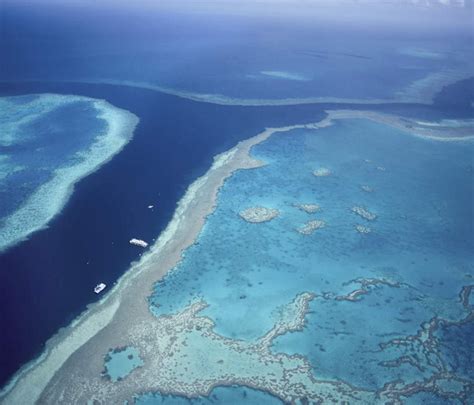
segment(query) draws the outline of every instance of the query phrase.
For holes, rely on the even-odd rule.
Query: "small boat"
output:
[[[133,245],[138,246],[145,248],[148,246],[148,243],[142,240],[133,238],[128,242]]]
[[[100,283],[94,288],[94,292],[97,294],[98,294],[106,288],[106,284],[104,283]]]

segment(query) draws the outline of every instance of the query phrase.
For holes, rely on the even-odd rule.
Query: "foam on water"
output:
[[[0,140],[1,175],[0,192],[5,195],[0,206],[0,251],[5,249],[28,237],[31,233],[43,228],[62,209],[72,192],[74,184],[82,178],[93,172],[119,152],[132,137],[138,118],[130,112],[116,108],[105,101],[75,96],[62,96],[49,94],[35,96],[7,97],[1,99]]]

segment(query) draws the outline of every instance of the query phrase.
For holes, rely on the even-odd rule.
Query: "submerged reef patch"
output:
[[[279,215],[279,211],[276,209],[267,208],[258,206],[259,207],[252,207],[244,210],[239,213],[240,217],[246,221],[250,223],[259,223],[266,222],[270,221],[275,218]]]
[[[115,107],[105,101],[79,96],[42,94],[26,96],[6,97],[0,99],[0,145],[5,146],[0,165],[0,184],[2,204],[0,208],[0,252],[28,237],[31,233],[43,228],[63,207],[72,193],[74,184],[97,169],[119,152],[131,139],[138,119],[134,114]]]
[[[377,217],[377,215],[367,210],[366,208],[358,206],[355,206],[350,210],[364,219],[365,219],[368,221],[374,221]]]
[[[317,177],[324,177],[328,176],[332,174],[330,170],[327,168],[322,168],[324,167],[320,168],[319,168],[313,171],[313,175]]]
[[[283,71],[261,71],[260,74],[273,78],[278,79],[297,81],[310,81],[310,79],[300,74],[296,73],[289,72]]]
[[[463,378],[456,370],[434,375],[431,367],[424,367],[405,354],[420,323],[442,310],[447,313],[472,312],[470,289],[466,287],[461,294],[462,309],[457,302],[436,299],[458,290],[459,279],[448,285],[437,261],[424,260],[437,254],[426,242],[426,229],[437,238],[429,241],[444,242],[446,224],[458,226],[446,216],[437,221],[436,212],[424,201],[427,195],[442,197],[451,195],[444,186],[453,184],[452,176],[430,183],[431,170],[426,170],[433,155],[424,152],[444,147],[437,164],[444,168],[452,167],[454,155],[464,162],[469,152],[466,145],[443,144],[406,136],[399,131],[361,120],[350,120],[314,133],[308,125],[288,136],[276,136],[252,150],[263,160],[271,156],[273,164],[264,166],[255,161],[245,166],[259,169],[237,172],[224,184],[231,172],[220,170],[239,153],[234,150],[218,158],[209,174],[221,173],[211,189],[200,189],[207,177],[197,180],[190,189],[202,191],[186,194],[186,205],[179,204],[175,220],[156,244],[110,298],[120,300],[120,307],[105,328],[73,353],[42,391],[40,403],[72,403],[87,400],[122,402],[145,392],[157,392],[193,398],[210,394],[215,387],[235,385],[253,387],[291,403],[402,403],[406,398],[425,393],[466,402],[472,378]],[[292,208],[270,226],[254,227],[246,225],[236,213],[246,206],[251,196],[282,211],[303,201],[317,200],[323,206],[328,226],[315,244],[312,237],[298,237],[294,226],[308,220],[306,213]],[[100,377],[104,357],[110,347],[137,346],[144,363],[132,376],[115,383]],[[356,237],[349,210],[353,201],[382,215],[376,233],[369,238]],[[321,162],[341,174],[336,181],[313,182],[311,170],[315,155],[295,164],[296,157],[311,148],[327,157]],[[401,198],[408,179],[426,211],[419,222],[410,222],[413,213],[420,213],[419,207]],[[403,167],[389,159],[393,144],[407,144],[407,160]],[[382,176],[372,167],[357,165],[366,157],[388,169]],[[357,186],[366,183],[381,191],[376,201]],[[347,142],[353,128],[365,140],[357,145]],[[156,281],[153,295],[146,300],[136,299]],[[384,348],[380,345],[394,338],[409,342]],[[454,259],[466,267],[466,258],[459,248]],[[350,176],[344,176],[348,163],[356,166]],[[420,188],[420,183],[433,186],[430,195]],[[430,358],[436,355],[428,344],[425,350]],[[386,144],[383,149],[378,142],[382,131]],[[330,143],[323,137],[329,132],[332,136]],[[204,217],[208,221],[195,244],[204,223]],[[218,205],[215,198],[218,189],[220,193]],[[262,185],[273,185],[262,191]]]
[[[355,226],[356,231],[362,234],[366,234],[371,233],[371,228],[363,225],[358,224],[358,225]]]
[[[326,226],[325,222],[321,220],[313,220],[309,221],[301,227],[300,227],[296,230],[301,234],[306,235],[310,235],[316,231],[318,229],[320,229]]]
[[[291,302],[279,309],[277,318],[272,328],[255,341],[236,340],[219,335],[214,330],[215,324],[211,319],[200,314],[208,305],[202,301],[194,302],[177,313],[148,319],[124,336],[122,340],[140,349],[143,365],[133,379],[127,378],[114,383],[105,379],[86,377],[81,369],[75,369],[73,373],[61,377],[77,383],[62,385],[61,397],[47,395],[43,400],[59,403],[78,403],[90,401],[121,403],[132,400],[137,391],[144,393],[149,392],[172,393],[188,397],[208,395],[214,387],[225,385],[245,386],[265,391],[289,403],[303,397],[312,402],[319,402],[322,398],[330,397],[339,402],[356,400],[369,401],[375,398],[375,393],[360,390],[342,381],[319,380],[314,377],[311,366],[304,357],[273,352],[271,347],[276,337],[303,330],[310,302],[316,297],[313,293],[303,292]]]

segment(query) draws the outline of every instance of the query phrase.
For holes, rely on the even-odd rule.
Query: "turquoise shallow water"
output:
[[[107,354],[105,364],[105,370],[104,375],[108,376],[113,382],[115,382],[129,375],[134,369],[144,364],[140,357],[138,349],[134,347],[124,347],[122,348],[112,350]]]
[[[183,404],[196,405],[221,404],[253,403],[264,405],[279,405],[283,403],[278,399],[262,392],[245,387],[232,386],[230,387],[218,387],[212,390],[208,397],[201,397],[188,399],[181,396],[152,394],[141,396],[137,402],[140,405],[155,405],[159,404],[168,405],[179,405]]]
[[[241,339],[255,339],[271,328],[278,314],[277,309],[305,290],[319,295],[312,303],[304,332],[284,335],[276,340],[273,350],[301,354],[308,358],[318,378],[341,379],[360,387],[376,389],[393,380],[418,381],[434,374],[435,368],[420,358],[421,369],[405,363],[390,367],[385,362],[397,359],[405,352],[398,346],[380,350],[380,345],[394,338],[416,334],[422,323],[436,316],[457,321],[466,315],[457,298],[462,286],[470,284],[474,275],[473,260],[473,144],[430,141],[414,137],[395,129],[365,120],[343,120],[328,128],[317,130],[298,130],[275,135],[253,149],[252,154],[269,164],[261,168],[238,172],[227,181],[220,192],[217,209],[209,218],[196,244],[187,250],[181,264],[156,287],[150,302],[152,310],[158,315],[176,311],[199,296],[210,304],[204,313],[216,321],[216,330],[223,335]],[[440,331],[446,338],[444,360],[450,359],[450,369],[472,378],[473,370],[464,362],[454,359],[452,342],[465,340],[468,332],[449,327]],[[270,222],[251,225],[237,215],[241,210],[258,205],[280,209],[280,216]],[[360,280],[374,278],[390,283],[371,285],[364,296],[356,302],[334,299],[363,287]],[[325,220],[326,226],[310,235],[299,234],[296,229],[312,219]],[[367,221],[350,210],[355,206],[362,206],[378,216],[375,221]],[[322,210],[311,215],[294,206],[303,203],[318,203]],[[331,176],[317,177],[311,173],[320,167],[329,168]],[[359,234],[354,227],[359,224],[370,227],[372,233]],[[363,191],[362,185],[370,186],[372,192]]]

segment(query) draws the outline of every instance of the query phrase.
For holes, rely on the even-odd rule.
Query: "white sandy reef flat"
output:
[[[348,385],[344,382],[319,380],[312,373],[311,368],[304,358],[272,352],[270,346],[275,336],[302,329],[308,303],[314,297],[309,293],[302,293],[282,312],[294,315],[279,320],[268,333],[255,342],[245,343],[222,337],[213,330],[214,322],[198,313],[207,305],[203,302],[196,302],[174,315],[156,317],[150,311],[146,297],[150,295],[154,284],[179,263],[185,250],[195,242],[209,214],[214,210],[218,193],[225,180],[237,170],[259,168],[263,163],[250,157],[250,151],[253,146],[264,141],[274,134],[299,129],[317,129],[331,125],[332,120],[362,118],[394,126],[413,134],[402,118],[377,113],[347,110],[343,111],[330,111],[327,118],[314,124],[267,129],[256,136],[240,143],[229,151],[217,156],[208,172],[190,185],[177,207],[172,220],[155,244],[131,270],[124,274],[114,288],[68,327],[62,330],[48,342],[46,350],[39,358],[22,368],[0,395],[0,402],[7,404],[58,403],[70,404],[83,403],[96,399],[102,402],[117,403],[132,399],[136,393],[159,391],[189,396],[206,395],[214,386],[240,384],[267,391],[285,400],[298,396],[316,399],[330,395],[340,401],[367,403],[381,397],[397,399],[411,387],[386,387],[383,393],[376,393]],[[138,348],[144,365],[133,371],[133,378],[127,378],[116,385],[101,376],[104,357],[111,347],[123,347],[129,345]],[[221,366],[217,360],[214,367],[196,369],[191,342],[199,342],[200,347],[207,347],[209,356],[222,355],[232,359],[231,366]],[[432,139],[445,140],[440,136],[431,136]],[[281,376],[275,383],[273,374]],[[166,368],[161,367],[160,361],[166,362]]]

